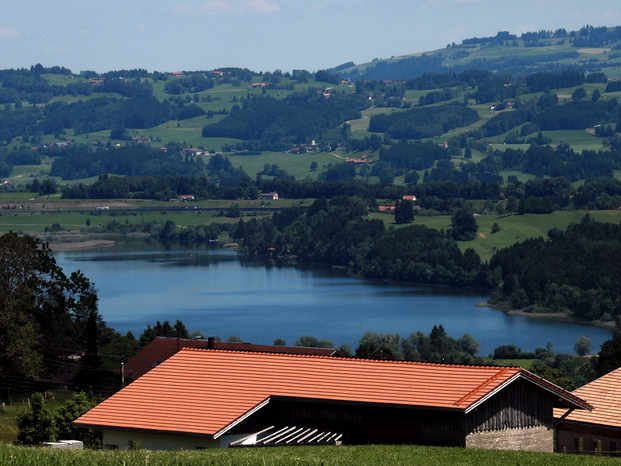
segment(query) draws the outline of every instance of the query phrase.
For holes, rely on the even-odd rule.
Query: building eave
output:
[[[540,378],[524,370],[517,373],[503,383],[469,406],[465,409],[465,413],[467,414],[475,409],[489,399],[516,381],[522,379],[534,384],[539,387],[563,400],[574,408],[592,411],[592,407],[585,401],[571,394],[565,390],[549,382],[542,383]]]

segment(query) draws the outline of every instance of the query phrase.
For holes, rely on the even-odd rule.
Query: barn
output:
[[[214,337],[195,339],[168,337],[157,336],[146,345],[124,365],[124,375],[126,380],[133,381],[161,363],[177,352],[186,347],[235,351],[297,354],[323,356],[333,356],[337,351],[333,348],[308,347],[277,345],[259,345],[246,342],[238,342],[218,341]]]
[[[557,451],[565,453],[594,454],[602,454],[614,456],[621,456],[621,367],[575,390],[573,394],[585,399],[594,408],[589,411],[566,409],[555,409],[557,436]]]
[[[279,445],[298,445],[311,443],[376,444],[415,444],[522,450],[553,451],[553,407],[581,410],[592,408],[584,400],[520,368],[489,366],[470,366],[370,360],[334,357],[183,348],[161,364],[74,421],[77,426],[102,430],[104,448],[125,449],[138,445],[147,449],[188,449],[212,447]]]

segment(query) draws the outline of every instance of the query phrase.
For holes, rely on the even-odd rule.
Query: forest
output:
[[[375,115],[370,119],[369,131],[385,133],[396,139],[421,139],[439,135],[458,127],[466,126],[475,122],[479,119],[478,114],[473,110],[463,105],[453,104],[448,104],[440,106],[421,109],[416,108],[403,112],[397,112],[390,114],[383,114]]]
[[[579,224],[571,225],[566,231],[550,230],[548,239],[531,239],[498,251],[489,262],[488,268],[496,277],[498,284],[492,296],[492,302],[506,303],[515,308],[524,308],[532,312],[567,312],[579,319],[587,321],[601,320],[609,321],[621,318],[621,291],[618,285],[618,278],[621,273],[621,225],[596,222],[586,215]]]
[[[239,148],[250,148],[254,150],[287,150],[294,144],[310,144],[313,138],[319,139],[326,130],[333,128],[348,120],[360,118],[360,111],[369,105],[361,95],[331,94],[327,97],[313,89],[305,93],[294,94],[280,100],[267,96],[258,96],[242,100],[240,106],[234,106],[228,116],[219,122],[203,127],[203,137],[223,137],[238,138],[255,144],[243,145]]]
[[[328,201],[320,199],[314,202],[308,210],[285,209],[277,213],[270,219],[241,221],[233,233],[233,237],[240,240],[242,256],[247,258],[270,257],[287,262],[291,260],[298,264],[312,265],[319,264],[345,267],[350,273],[371,278],[417,283],[458,286],[486,286],[485,278],[480,275],[480,258],[471,250],[462,253],[453,239],[439,231],[416,225],[394,230],[386,230],[382,221],[365,219],[367,204],[360,198],[334,197]]]
[[[167,152],[141,144],[129,145],[120,147],[96,148],[76,144],[68,146],[54,155],[50,175],[60,177],[64,179],[78,179],[110,173],[121,175],[144,175],[165,176],[171,173],[182,175],[189,175],[199,173],[203,170],[203,164],[192,157],[183,153],[180,148],[175,149],[171,147]]]

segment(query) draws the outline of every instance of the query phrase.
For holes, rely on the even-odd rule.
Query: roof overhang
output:
[[[196,432],[160,429],[155,429],[139,427],[105,425],[103,424],[90,424],[73,421],[72,424],[79,428],[114,431],[137,432],[144,432],[162,434],[170,434],[197,437],[213,438],[212,434],[201,432]]]
[[[468,407],[465,410],[466,414],[472,411],[489,399],[497,394],[516,381],[522,379],[534,384],[540,388],[556,396],[568,404],[567,408],[583,409],[591,411],[593,407],[582,399],[574,395],[558,386],[539,377],[525,370],[517,373],[513,376]]]
[[[255,406],[226,426],[218,431],[213,436],[214,440],[218,438],[224,434],[229,430],[245,420],[261,409],[266,406],[270,403],[271,397],[269,397],[264,400]]]

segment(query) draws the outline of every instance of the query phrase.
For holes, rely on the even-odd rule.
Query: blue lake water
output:
[[[529,352],[552,341],[555,351],[572,353],[575,340],[584,335],[592,339],[594,350],[599,350],[601,343],[610,338],[612,332],[600,328],[512,316],[488,308],[476,307],[476,303],[486,299],[481,296],[456,295],[446,290],[378,284],[348,277],[333,271],[296,269],[292,267],[266,267],[256,264],[242,264],[233,251],[217,250],[194,250],[190,251],[133,251],[69,252],[56,254],[57,260],[67,273],[79,269],[95,283],[100,299],[100,312],[108,325],[122,332],[131,331],[138,336],[146,326],[157,321],[181,319],[190,330],[199,330],[206,336],[218,335],[223,338],[235,335],[248,342],[270,344],[276,338],[283,338],[292,345],[299,336],[308,335],[330,340],[336,345],[345,343],[355,348],[359,339],[368,331],[408,335],[419,330],[427,334],[435,324],[442,324],[450,336],[457,337],[469,332],[480,344],[480,354],[489,354],[495,347],[505,344],[514,344]]]

